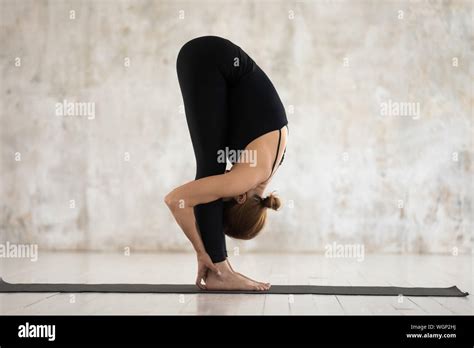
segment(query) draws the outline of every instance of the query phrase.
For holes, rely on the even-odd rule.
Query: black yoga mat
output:
[[[292,294],[347,295],[388,296],[396,296],[400,295],[409,296],[429,296],[452,297],[463,297],[468,295],[468,292],[463,292],[455,286],[443,288],[402,287],[382,286],[328,286],[306,285],[274,285],[267,291],[221,291],[201,290],[196,285],[182,284],[84,284],[62,283],[9,283],[0,278],[0,293],[45,292],[55,292],[76,293],[87,292],[110,293],[140,293],[193,294],[197,293],[222,294]]]

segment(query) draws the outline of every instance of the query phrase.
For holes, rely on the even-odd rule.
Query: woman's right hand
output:
[[[196,285],[201,289],[205,290],[206,289],[205,285],[201,283],[201,280],[206,281],[207,275],[209,271],[214,272],[219,276],[221,275],[219,269],[215,266],[207,252],[198,252],[197,255],[198,269],[196,281]]]

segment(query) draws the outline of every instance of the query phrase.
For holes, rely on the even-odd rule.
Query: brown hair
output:
[[[227,236],[238,239],[248,240],[254,238],[261,230],[265,224],[268,208],[275,210],[278,210],[281,204],[280,199],[271,193],[268,197],[263,198],[258,195],[254,195],[253,197],[248,197],[244,203],[239,204],[233,199],[224,203],[224,232]]]

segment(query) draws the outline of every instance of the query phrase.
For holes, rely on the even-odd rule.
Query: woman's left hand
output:
[[[207,275],[209,271],[216,272],[220,276],[220,272],[216,266],[215,266],[210,257],[206,252],[198,252],[197,254],[198,270],[197,274],[196,285],[201,289],[206,289],[205,285],[201,283],[201,280],[206,281]]]

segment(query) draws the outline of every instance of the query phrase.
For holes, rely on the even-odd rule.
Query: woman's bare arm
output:
[[[229,197],[241,194],[254,187],[261,182],[264,175],[261,171],[255,168],[248,168],[236,166],[230,173],[212,176],[193,181],[183,185],[175,189],[165,196],[165,202],[169,208],[178,224],[192,244],[197,254],[198,262],[198,274],[195,284],[201,288],[206,287],[200,283],[202,278],[205,282],[208,268],[219,274],[217,267],[213,263],[205,249],[199,232],[196,226],[196,221],[194,213],[194,206],[205,203],[210,202],[223,197]]]
[[[165,202],[169,208],[178,224],[192,244],[197,254],[201,254],[206,252],[205,248],[198,230],[197,230],[194,212],[194,206],[205,203],[210,202],[223,197],[229,197],[241,194],[252,188],[260,182],[262,176],[257,168],[236,167],[230,172],[226,174],[212,176],[189,182],[175,189],[165,196]]]
[[[237,196],[246,192],[256,186],[264,180],[266,173],[257,167],[240,166],[236,166],[232,171],[226,174],[216,175],[207,177],[192,181],[178,187],[172,191],[165,197],[165,201],[170,208],[176,208],[193,207],[197,205],[214,201],[220,198]]]
[[[166,202],[172,214],[176,221],[187,237],[193,246],[196,253],[201,253],[206,252],[205,248],[198,230],[197,231],[196,222],[193,209],[192,207],[181,207],[178,205],[171,205]]]
[[[220,274],[219,270],[213,263],[206,251],[199,232],[196,226],[196,222],[193,209],[192,207],[182,207],[169,205],[165,198],[166,203],[170,209],[176,221],[187,237],[193,246],[196,252],[198,265],[198,271],[196,281],[196,285],[203,290],[207,287],[200,281],[204,279],[204,283],[207,276],[207,270],[209,269],[219,274]]]

